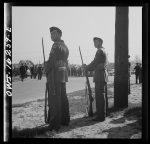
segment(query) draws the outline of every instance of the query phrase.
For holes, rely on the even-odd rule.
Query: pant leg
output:
[[[96,114],[98,119],[103,120],[105,119],[106,111],[106,107],[105,92],[105,83],[103,82],[95,82],[95,92],[96,106]]]
[[[41,80],[41,72],[39,75],[39,79]]]
[[[66,83],[61,83],[61,109],[62,115],[61,120],[61,124],[66,125],[68,125],[70,121],[69,106],[69,104],[66,92]]]
[[[106,106],[106,115],[108,115],[108,102],[107,89],[107,82],[105,85],[105,94]]]
[[[138,75],[137,74],[135,75],[136,79],[136,85],[138,82],[137,83],[138,80]]]
[[[23,72],[21,75],[22,82],[24,80],[25,76],[25,74]]]
[[[49,84],[49,89],[50,93],[49,96],[50,94],[49,99],[49,111],[50,119],[49,121],[50,129],[54,129],[58,130],[60,128],[61,122],[61,83],[55,83],[55,90],[56,94],[55,95],[51,95],[51,89]]]
[[[20,75],[21,81],[23,81],[23,74]]]
[[[128,79],[128,94],[130,94],[130,76]]]
[[[42,78],[42,72],[40,75],[40,81]]]
[[[143,75],[139,74],[139,83],[142,83],[142,76]]]
[[[139,73],[137,76],[137,83],[140,83],[139,77]]]

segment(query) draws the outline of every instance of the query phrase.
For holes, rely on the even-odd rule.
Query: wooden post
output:
[[[128,107],[128,11],[129,13],[128,7],[116,7],[116,15],[115,32],[115,69],[114,86],[114,107],[119,108],[123,108]]]

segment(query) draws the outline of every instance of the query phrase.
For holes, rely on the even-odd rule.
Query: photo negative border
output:
[[[92,3],[72,3],[63,3],[65,2],[57,3],[40,3],[36,2],[36,3],[31,2],[29,3],[4,3],[4,52],[3,57],[4,55],[4,62],[3,60],[4,66],[4,76],[3,74],[4,80],[4,88],[3,99],[4,97],[3,106],[4,110],[3,115],[4,122],[3,126],[4,134],[4,138],[3,136],[4,141],[11,141],[12,139],[12,6],[46,6],[44,7],[51,6],[94,6],[98,7],[105,6],[142,6],[142,66],[143,73],[142,94],[142,139],[146,140],[147,142],[148,138],[148,88],[148,39],[148,3],[136,2],[121,3],[117,3],[113,2],[114,3],[109,3],[105,2],[96,4]]]
[[[4,62],[4,76],[3,74],[4,80],[4,94],[3,96],[4,100],[3,104],[4,110],[3,116],[4,122],[3,126],[4,133],[3,137],[4,141],[9,141],[11,136],[12,124],[11,119],[12,121],[12,115],[11,111],[12,103],[12,4],[10,3],[4,3]]]

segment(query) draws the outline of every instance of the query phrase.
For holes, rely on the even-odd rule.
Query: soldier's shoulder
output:
[[[58,48],[60,44],[56,42],[52,45],[53,50],[54,48]]]
[[[65,41],[57,41],[59,42],[55,42],[52,47],[53,48],[59,48],[65,46],[66,46],[64,42]]]
[[[59,48],[62,49],[67,49],[68,51],[68,48],[66,44],[65,44],[63,40],[60,42]]]
[[[102,49],[101,47],[101,50],[104,54],[106,52],[104,46]]]
[[[97,50],[97,53],[101,54],[105,54],[106,52],[105,53],[105,48],[101,48]]]

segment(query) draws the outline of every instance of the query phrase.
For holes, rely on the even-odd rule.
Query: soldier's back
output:
[[[68,81],[67,66],[67,60],[69,55],[69,51],[68,48],[64,42],[64,41],[61,40],[60,42],[56,43],[55,42],[55,46],[57,49],[57,56],[55,66],[55,78],[56,82],[66,82]]]
[[[56,44],[58,48],[58,55],[57,60],[62,60],[66,62],[67,62],[67,57],[68,59],[69,52],[68,48],[64,42],[65,41],[61,41],[57,43]]]

